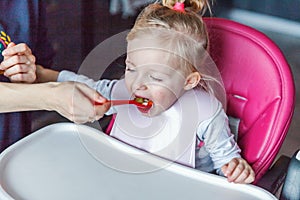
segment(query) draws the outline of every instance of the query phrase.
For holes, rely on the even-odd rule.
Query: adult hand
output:
[[[248,165],[247,161],[242,158],[233,158],[228,164],[224,165],[221,169],[224,174],[227,178],[229,182],[240,183],[251,183],[253,182],[255,178],[255,174],[253,170],[249,164]]]
[[[108,101],[103,97],[96,91],[84,84],[75,82],[62,82],[58,83],[54,83],[53,89],[54,89],[52,101],[50,98],[50,106],[54,106],[49,110],[54,110],[65,117],[72,121],[76,123],[80,123],[93,122],[103,117],[104,113],[107,112],[110,107],[110,103],[105,103]],[[99,105],[95,106],[95,102],[101,103]]]
[[[16,82],[33,83],[36,79],[36,67],[35,63],[36,59],[31,50],[26,44],[22,43],[18,44],[10,43],[6,49],[2,52],[4,59],[1,64],[0,69],[5,71],[4,76],[8,77],[11,81],[12,82]]]

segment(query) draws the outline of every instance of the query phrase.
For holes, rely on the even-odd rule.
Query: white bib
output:
[[[204,120],[212,116],[214,108],[217,104],[216,100],[205,92],[200,90],[189,90],[182,95],[171,107],[159,115],[154,117],[149,117],[142,115],[134,105],[128,105],[116,106],[117,114],[115,122],[110,135],[126,143],[154,154],[162,157],[191,167],[195,167],[195,159],[196,133],[198,125]],[[112,99],[130,99],[130,95],[126,88],[124,80],[120,80],[115,85],[112,92]]]

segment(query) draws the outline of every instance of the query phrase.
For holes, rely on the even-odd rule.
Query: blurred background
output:
[[[145,4],[151,2],[151,0],[129,0],[129,6],[125,7],[121,5],[115,4],[110,0],[46,0],[47,10],[47,21],[49,38],[56,52],[55,63],[55,69],[59,70],[66,69],[77,72],[82,62],[89,52],[100,43],[111,36],[131,28],[134,22],[136,15]],[[275,0],[216,0],[212,6],[213,16],[228,18],[245,24],[253,27],[261,31],[267,35],[280,47],[287,59],[291,67],[294,76],[296,88],[296,106],[293,120],[286,139],[279,153],[290,156],[300,147],[300,135],[298,131],[300,128],[300,96],[299,92],[300,82],[300,14],[298,11],[300,7],[300,0],[283,0],[279,1]],[[54,113],[47,113],[41,116],[40,112],[33,123],[33,131],[48,124],[67,120]],[[123,67],[116,67],[113,72],[108,72],[107,76],[118,76],[123,73]],[[113,64],[116,66],[123,65],[122,60]],[[120,3],[122,1],[115,1]],[[103,123],[105,125],[105,118]]]

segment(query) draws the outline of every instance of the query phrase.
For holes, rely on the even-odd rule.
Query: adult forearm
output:
[[[56,82],[58,77],[59,72],[57,71],[46,68],[44,68],[44,67],[40,65],[36,65],[36,73],[37,77],[36,82],[39,83],[52,82]]]
[[[52,90],[58,83],[31,84],[30,84],[6,83],[1,82],[0,85],[1,96],[0,101],[0,113],[20,111],[37,110],[53,110],[54,105],[53,104],[53,97]]]
[[[49,83],[31,84],[0,83],[1,98],[0,99],[0,113],[20,111],[39,110],[55,111],[72,121],[79,123],[91,122],[99,119],[107,112],[110,107],[110,103],[97,92],[86,85],[81,83],[69,82],[47,82]],[[98,102],[97,106],[94,102]]]

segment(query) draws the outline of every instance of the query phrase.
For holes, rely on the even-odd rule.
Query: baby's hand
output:
[[[242,158],[235,158],[221,168],[222,171],[227,178],[227,179],[229,182],[240,183],[251,183],[254,181],[255,177],[254,171],[253,170],[249,164],[248,165],[247,161]]]

